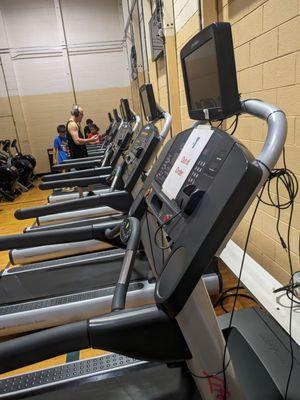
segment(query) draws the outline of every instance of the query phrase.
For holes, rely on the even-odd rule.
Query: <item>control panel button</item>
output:
[[[165,223],[169,222],[170,218],[171,220],[172,215],[171,214],[167,214],[165,215],[164,215],[162,219],[163,221],[163,223]]]

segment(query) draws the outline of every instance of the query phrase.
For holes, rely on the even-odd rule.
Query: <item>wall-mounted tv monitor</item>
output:
[[[126,115],[125,115],[122,103],[122,99],[121,99],[119,108],[120,110],[121,117],[123,121],[126,121]]]
[[[133,118],[133,114],[130,108],[129,102],[128,99],[123,99],[122,97],[121,102],[121,107],[123,111],[124,115],[126,121],[130,122]]]
[[[163,54],[164,50],[164,42],[163,38],[159,35],[160,23],[157,17],[157,12],[154,12],[151,17],[150,21],[149,22],[150,38],[151,42],[151,47],[152,61],[155,61]]]
[[[113,113],[114,119],[117,123],[118,122],[120,121],[120,117],[118,113],[117,109],[113,109]]]
[[[110,112],[108,112],[108,114],[109,122],[112,123],[114,122],[114,120]]]
[[[160,112],[157,107],[154,95],[153,88],[151,84],[145,84],[140,87],[140,96],[144,113],[145,117],[147,121],[154,121],[160,116]]]
[[[205,119],[210,120],[220,120],[239,113],[240,109],[240,102],[237,81],[231,27],[229,23],[214,23],[203,30],[196,35],[185,45],[180,54],[182,66],[189,115],[192,119],[201,120]]]

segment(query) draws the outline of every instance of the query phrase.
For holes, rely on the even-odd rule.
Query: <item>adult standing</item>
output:
[[[81,126],[80,124],[82,120],[84,115],[83,110],[80,106],[76,105],[71,109],[71,116],[69,120],[66,125],[66,130],[70,155],[70,159],[84,158],[88,156],[86,144],[92,143],[96,143],[98,140],[98,135],[95,135],[90,138],[85,139],[81,131]],[[88,196],[94,195],[93,190],[91,184],[88,188],[89,191]],[[80,197],[83,197],[83,187],[78,187]]]

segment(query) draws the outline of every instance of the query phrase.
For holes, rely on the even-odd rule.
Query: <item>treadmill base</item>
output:
[[[101,400],[201,400],[193,380],[185,367],[178,366],[171,368],[159,363],[150,363],[114,354],[110,354],[87,360],[79,361],[52,368],[0,380],[0,398],[10,399],[77,400],[82,399]],[[235,366],[237,378],[246,392],[245,400],[283,400],[290,360],[288,345],[289,340],[288,336],[271,317],[259,309],[253,308],[236,312],[228,344],[232,361]],[[300,370],[299,362],[300,356],[299,348],[295,345],[294,352],[295,362],[289,389],[288,399],[299,400],[300,386],[299,382]],[[222,399],[222,388],[212,383],[212,398]],[[226,332],[229,318],[229,313],[219,318],[220,324]]]

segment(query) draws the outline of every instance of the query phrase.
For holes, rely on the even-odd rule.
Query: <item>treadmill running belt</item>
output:
[[[121,270],[123,259],[123,254],[118,257],[91,260],[88,262],[61,265],[55,268],[45,268],[27,271],[26,273],[8,274],[4,276],[0,279],[0,304],[5,305],[14,303],[41,299],[66,294],[71,294],[84,291],[102,288],[115,285],[118,279]],[[141,280],[147,280],[150,269],[150,266],[145,255],[139,254],[135,263],[132,275],[132,281]],[[86,258],[82,256],[83,261]]]
[[[89,291],[74,294],[54,297],[47,299],[28,302],[14,304],[0,307],[0,316],[5,315],[23,312],[24,311],[30,311],[43,308],[48,308],[56,306],[63,304],[67,304],[75,302],[79,302],[98,298],[106,296],[113,295],[115,287],[113,287]],[[131,283],[128,288],[128,292],[141,289],[145,286],[141,283]]]
[[[55,196],[67,194],[74,193],[78,193],[78,189],[76,188],[75,187],[74,191],[68,191],[68,192],[61,190],[57,190],[55,189],[51,195],[51,196]],[[96,184],[94,185],[93,186],[93,190],[97,190],[106,189],[110,186],[103,184]],[[87,187],[84,187],[84,190],[87,191]]]
[[[89,253],[84,256],[84,260],[82,255],[67,257],[62,259],[52,260],[51,263],[51,267],[56,267],[61,266],[66,264],[70,265],[71,264],[80,263],[82,266],[91,261],[100,261],[104,259],[103,254],[105,252],[97,252],[93,253]],[[3,271],[3,275],[24,272],[31,270],[36,270],[42,268],[49,268],[50,264],[49,261],[43,261],[35,263],[23,265],[16,267],[9,268]],[[119,249],[115,249],[111,250],[106,250],[104,255],[111,259],[114,257],[120,257],[125,252]]]

